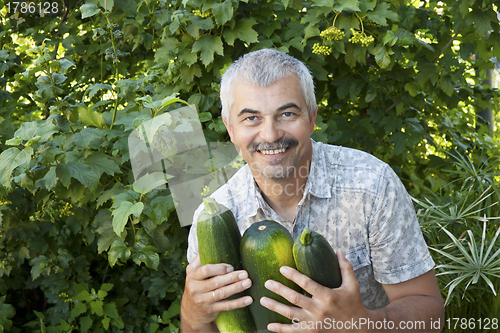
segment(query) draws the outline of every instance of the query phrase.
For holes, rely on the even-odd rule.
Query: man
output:
[[[315,142],[309,137],[313,132],[317,110],[312,77],[303,63],[283,53],[268,48],[247,54],[229,67],[221,79],[222,118],[232,141],[247,164],[211,196],[232,210],[242,233],[253,223],[266,219],[276,220],[286,227],[294,237],[307,228],[323,234],[337,252],[343,283],[338,289],[331,289],[321,286],[292,268],[282,267],[281,273],[311,294],[311,299],[271,280],[266,282],[265,287],[282,296],[296,306],[290,307],[265,297],[255,301],[248,296],[233,300],[225,299],[252,286],[247,273],[223,264],[200,266],[197,247],[196,222],[201,206],[196,210],[189,238],[187,277],[181,310],[182,332],[218,332],[213,322],[219,312],[246,306],[254,301],[293,320],[291,325],[271,323],[267,329],[277,332],[307,331],[306,326],[298,323],[341,322],[344,329],[365,331],[375,329],[385,331],[420,327],[421,331],[429,332],[443,324],[444,307],[433,269],[434,264],[421,233],[411,201],[401,182],[389,166],[369,154],[359,151]]]

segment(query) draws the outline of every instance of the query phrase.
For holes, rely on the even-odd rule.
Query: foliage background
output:
[[[314,74],[319,108],[315,140],[366,150],[390,164],[399,174],[415,200],[423,230],[438,266],[440,287],[447,302],[447,318],[498,318],[500,299],[498,295],[500,245],[498,238],[498,140],[495,136],[499,93],[482,81],[494,70],[494,58],[500,55],[498,8],[491,0],[433,1],[332,0],[241,1],[161,0],[59,0],[50,3],[50,14],[13,12],[12,2],[1,1],[0,63],[0,331],[11,332],[170,332],[179,330],[179,304],[184,282],[187,229],[180,226],[169,190],[149,191],[135,187],[127,141],[130,132],[142,123],[179,106],[174,97],[197,106],[207,142],[229,140],[220,116],[218,94],[220,75],[231,62],[246,52],[265,47],[276,47],[304,61]],[[319,34],[332,25],[346,33],[342,40],[328,41]],[[352,43],[352,28],[374,38],[368,46]],[[488,108],[494,115],[493,121],[483,122],[477,115]],[[328,47],[329,54],[312,53],[315,43]],[[460,326],[452,321],[448,331],[463,331]]]

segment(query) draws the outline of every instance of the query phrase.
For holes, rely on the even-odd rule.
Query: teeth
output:
[[[261,150],[260,152],[266,155],[269,155],[281,153],[285,151],[285,148],[280,148],[282,149],[268,150]]]

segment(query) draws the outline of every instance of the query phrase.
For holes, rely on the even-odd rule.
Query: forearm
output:
[[[214,321],[208,324],[201,327],[195,327],[191,326],[189,320],[182,317],[184,317],[181,312],[181,332],[184,333],[219,333],[219,331]]]
[[[409,296],[398,299],[392,302],[386,307],[374,310],[368,310],[369,317],[368,323],[373,323],[368,332],[375,332],[441,332],[444,322],[444,309],[442,300],[431,296],[425,296]]]

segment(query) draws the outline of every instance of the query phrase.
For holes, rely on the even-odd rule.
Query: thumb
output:
[[[355,276],[352,263],[346,258],[344,253],[342,249],[338,249],[340,250],[337,250],[337,256],[341,272],[342,282],[341,286],[348,285],[353,283],[357,283],[357,280]]]
[[[186,274],[188,274],[193,270],[196,268],[201,267],[200,259],[199,256],[199,252],[194,259],[186,268]]]

